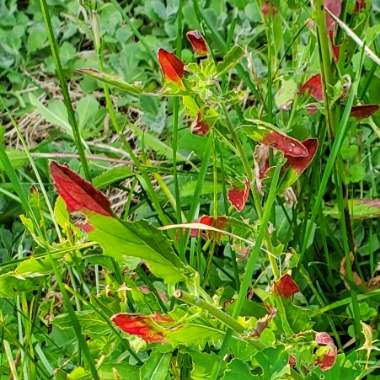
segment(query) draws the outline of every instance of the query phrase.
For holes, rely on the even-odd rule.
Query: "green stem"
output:
[[[198,297],[196,297],[184,291],[180,290],[176,290],[174,294],[176,298],[180,299],[186,303],[199,307],[204,310],[205,310],[236,333],[241,334],[245,332],[245,328],[232,317],[228,314],[215,307],[215,306],[205,301]]]
[[[90,173],[79,129],[70,97],[65,76],[63,70],[60,58],[58,45],[51,22],[48,6],[45,0],[40,0],[41,11],[44,19],[48,34],[52,55],[55,63],[57,76],[59,80],[62,93],[63,94],[64,102],[68,115],[68,119],[71,126],[74,140],[80,159],[81,164],[83,168],[86,179],[91,180]]]

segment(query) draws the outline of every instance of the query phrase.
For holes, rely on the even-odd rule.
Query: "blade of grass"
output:
[[[68,115],[69,122],[71,126],[76,147],[80,156],[80,160],[85,176],[89,180],[91,180],[90,172],[86,158],[85,152],[80,133],[76,118],[70,97],[66,80],[61,63],[58,44],[53,29],[48,6],[46,0],[40,0],[40,4],[41,10],[45,23],[49,40],[51,51],[56,68],[56,73],[58,77]]]

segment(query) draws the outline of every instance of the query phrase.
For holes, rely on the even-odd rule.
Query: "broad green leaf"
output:
[[[19,274],[14,271],[0,275],[0,297],[8,298],[12,298],[14,297],[22,292],[31,292],[36,289],[41,288],[41,283],[40,278],[45,276],[45,273],[30,272]]]
[[[94,96],[90,95],[83,97],[79,102],[78,102],[76,110],[77,117],[78,123],[79,128],[81,129],[85,128],[87,123],[91,122],[95,122],[94,121],[95,116],[98,111],[99,107],[99,105],[97,101]]]
[[[36,109],[39,114],[47,121],[55,126],[62,128],[64,131],[72,136],[71,127],[68,121],[67,114],[64,104],[60,101],[52,102],[49,104],[53,107],[47,107],[42,104],[33,94],[29,94],[29,98],[31,103]]]
[[[244,50],[239,46],[234,46],[226,53],[223,59],[223,61],[217,64],[217,73],[219,76],[222,75],[227,72],[235,66],[237,65],[244,55]]]
[[[290,367],[288,364],[288,354],[286,351],[284,346],[279,346],[275,348],[268,348],[257,353],[254,358],[255,360],[260,366],[262,370],[262,374],[259,376],[253,378],[259,380],[279,380],[284,378],[287,378],[286,375],[290,375]]]
[[[93,177],[92,183],[94,186],[101,189],[113,183],[121,181],[125,179],[134,175],[133,171],[132,171],[131,167],[124,165],[123,166],[119,166],[105,170],[104,172],[94,178]]]
[[[193,363],[193,367],[191,373],[191,380],[212,380],[212,375],[213,369],[217,364],[218,362],[222,362],[221,358],[220,358],[214,353],[208,353],[196,351],[195,350],[190,352],[192,359]]]
[[[365,219],[376,218],[380,217],[380,200],[376,199],[348,199],[348,209],[350,210],[350,214],[352,219]],[[335,219],[340,219],[340,212],[337,204],[332,207],[324,209],[324,213],[329,216]]]
[[[28,162],[28,160],[24,151],[19,150],[11,148],[10,148],[6,150],[6,153],[9,158],[14,169],[19,169],[25,166]],[[1,160],[0,162],[0,170],[4,171],[5,169],[3,164]]]
[[[172,354],[171,352],[166,353],[162,353],[155,351],[153,351],[149,358],[140,369],[140,375],[139,380],[166,380],[169,372],[169,367]]]
[[[143,93],[143,89],[142,86],[135,84],[130,84],[117,77],[113,75],[102,72],[92,68],[85,68],[77,70],[78,72],[86,75],[117,88],[121,90],[131,94],[136,95]]]
[[[153,274],[164,279],[168,283],[175,283],[185,279],[188,269],[176,255],[169,242],[160,231],[155,228],[144,221],[132,223],[123,223],[116,218],[92,213],[87,213],[88,219],[94,230],[89,233],[89,238],[98,243],[103,247],[104,253],[113,257],[118,261],[124,256],[128,256],[137,258],[145,262]]]
[[[276,93],[275,98],[275,103],[277,107],[281,110],[286,110],[288,109],[296,94],[298,90],[298,87],[296,83],[293,79],[289,79],[282,82],[281,86],[278,92]]]
[[[98,371],[101,380],[129,379],[139,379],[139,367],[129,364],[125,361],[121,363],[106,363],[101,366]]]
[[[238,379],[243,380],[255,380],[257,376],[253,376],[250,372],[250,369],[248,365],[242,361],[238,359],[233,359],[227,366],[224,372],[224,376],[223,376],[222,380],[234,380]],[[268,380],[270,379],[269,377]]]

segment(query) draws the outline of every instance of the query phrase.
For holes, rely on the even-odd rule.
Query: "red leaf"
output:
[[[201,119],[201,114],[199,111],[196,118],[194,121],[191,126],[191,132],[196,135],[203,136],[208,134],[209,130],[210,127],[209,127],[208,123],[207,123]]]
[[[318,139],[314,138],[310,138],[301,142],[306,147],[308,151],[308,155],[305,157],[296,157],[286,156],[287,158],[287,166],[289,166],[296,170],[299,175],[303,173],[303,172],[311,163],[315,155],[318,148]]]
[[[341,0],[325,0],[324,2],[324,6],[332,13],[336,16],[339,17],[341,12]],[[335,23],[336,24],[334,20],[331,16],[327,14],[326,17],[326,21],[327,31],[329,32],[334,31],[335,27]]]
[[[334,44],[334,32],[330,30],[329,35],[331,46],[332,52],[335,64],[336,63],[337,63],[339,59],[340,51],[340,46]]]
[[[122,330],[127,333],[133,335],[137,336],[141,338],[145,341],[149,343],[161,343],[165,342],[164,329],[159,326],[160,323],[170,323],[174,321],[170,317],[164,316],[158,313],[148,316],[143,315],[139,314],[129,313],[118,313],[111,317],[112,322]]]
[[[206,215],[202,215],[197,221],[199,223],[214,227],[218,229],[223,230],[226,226],[228,220],[227,217],[223,216],[219,216],[215,218],[211,216]],[[206,239],[208,239],[215,236],[217,240],[219,237],[219,233],[218,233],[211,231],[206,231],[206,233],[202,236]],[[191,232],[191,237],[197,237],[200,235],[200,231],[197,229],[192,229]]]
[[[368,117],[375,113],[379,110],[379,105],[373,104],[367,104],[365,105],[361,105],[353,106],[351,109],[351,116],[356,117],[354,118],[360,119]]]
[[[53,181],[58,193],[64,200],[69,212],[84,211],[85,210],[104,215],[111,216],[112,212],[109,200],[91,184],[82,178],[66,166],[52,161],[50,164],[50,170]]]
[[[283,276],[275,283],[274,288],[275,292],[282,297],[287,298],[292,297],[295,293],[299,292],[299,288],[298,286],[289,274],[286,274]]]
[[[186,33],[186,36],[188,40],[192,46],[193,51],[197,54],[201,56],[207,55],[208,53],[208,49],[207,44],[203,36],[197,31],[190,31]]]
[[[356,2],[354,12],[357,13],[361,12],[362,10],[366,8],[366,4],[365,0],[356,0]]]
[[[231,188],[228,192],[228,199],[232,206],[239,212],[241,212],[244,208],[249,196],[249,190],[250,186],[249,181],[247,178],[244,182],[244,187],[243,189],[237,188]]]
[[[315,340],[317,344],[328,347],[328,351],[321,357],[316,360],[316,364],[320,367],[321,371],[326,371],[330,369],[335,365],[337,354],[337,348],[333,340],[330,335],[325,332],[320,332],[315,335]]]
[[[263,14],[265,17],[269,15],[274,16],[277,14],[278,10],[276,6],[270,3],[272,2],[269,1],[265,1],[261,7],[261,10]]]
[[[262,142],[263,144],[268,145],[283,152],[286,156],[299,157],[308,157],[308,151],[306,147],[298,140],[288,136],[279,133],[274,131],[272,131],[265,136]]]
[[[184,75],[184,63],[172,53],[169,52],[163,49],[158,49],[158,60],[162,71],[165,78],[176,83],[180,83]]]
[[[311,77],[302,85],[300,89],[301,93],[307,93],[311,95],[312,97],[318,101],[323,101],[324,97],[322,83],[322,79],[320,74],[316,74]]]

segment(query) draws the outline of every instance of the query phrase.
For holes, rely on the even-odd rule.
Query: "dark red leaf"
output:
[[[301,142],[306,147],[308,151],[308,155],[305,157],[296,157],[286,156],[287,158],[287,166],[289,166],[296,170],[299,175],[303,173],[303,172],[311,163],[315,155],[318,148],[318,139],[314,138],[310,138]]]
[[[329,35],[331,46],[334,62],[337,63],[339,59],[340,51],[340,46],[334,44],[334,32],[330,30]]]
[[[261,10],[264,16],[267,17],[268,15],[273,16],[274,16],[277,14],[278,10],[276,6],[272,4],[271,3],[270,1],[266,1],[262,4],[261,9]]]
[[[375,113],[379,110],[379,105],[373,104],[367,104],[365,105],[357,105],[352,107],[351,110],[351,116],[356,117],[354,118],[360,119],[368,117]]]
[[[311,95],[312,97],[318,101],[323,101],[324,97],[322,83],[322,79],[320,74],[316,74],[311,77],[301,86],[300,91],[302,93],[307,93]]]
[[[263,139],[262,143],[270,146],[283,152],[286,156],[299,157],[308,157],[308,151],[306,147],[298,140],[286,135],[279,133],[275,131],[271,131]]]
[[[164,329],[159,327],[160,324],[170,323],[174,321],[170,317],[164,316],[158,313],[151,315],[147,316],[139,314],[129,313],[118,313],[111,317],[112,322],[122,330],[127,333],[133,335],[137,336],[141,338],[145,341],[149,343],[161,343],[165,342]]]
[[[336,16],[339,17],[341,12],[341,0],[325,0],[324,2],[324,6],[332,13]],[[336,24],[334,20],[331,16],[327,14],[326,17],[326,21],[327,31],[329,32],[334,31],[335,27],[335,23]]]
[[[201,56],[207,55],[208,53],[208,49],[207,44],[203,36],[197,31],[190,31],[186,33],[186,36],[188,40],[192,46],[193,51],[197,54]]]
[[[275,283],[274,288],[275,292],[282,297],[287,298],[292,297],[295,293],[299,292],[299,288],[298,286],[289,274],[286,274],[283,276]]]
[[[64,200],[69,212],[84,211],[88,210],[102,215],[111,216],[112,212],[109,200],[91,184],[79,176],[65,165],[61,165],[53,161],[50,164],[50,170],[53,181],[58,193]]]
[[[158,49],[158,60],[162,71],[165,78],[176,83],[180,83],[184,75],[184,63],[172,53],[169,52],[163,49]]]
[[[227,195],[229,201],[234,208],[239,212],[241,212],[244,208],[249,196],[249,190],[250,188],[248,179],[247,178],[244,182],[244,188],[242,189],[234,187],[229,190]]]
[[[325,332],[320,332],[315,335],[315,340],[318,345],[327,346],[329,350],[320,357],[316,359],[316,364],[320,366],[321,371],[326,371],[330,369],[335,365],[337,354],[337,348],[333,340],[329,334]]]
[[[209,131],[210,128],[207,122],[203,121],[201,118],[201,114],[199,111],[196,118],[194,121],[191,126],[191,132],[194,134],[201,136],[207,135]]]
[[[366,8],[366,4],[365,0],[356,0],[356,2],[354,12],[357,13],[361,12],[362,10]]]

